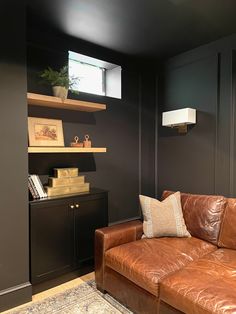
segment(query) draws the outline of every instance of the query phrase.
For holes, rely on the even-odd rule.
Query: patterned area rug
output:
[[[86,313],[93,314],[131,314],[133,313],[119,303],[117,301],[107,294],[103,294],[99,291],[96,288],[94,280],[92,280],[73,288],[69,289],[64,292],[56,294],[55,296],[49,297],[41,301],[36,302],[29,306],[24,307],[19,310],[14,310],[9,313],[12,314],[48,314],[82,314]]]

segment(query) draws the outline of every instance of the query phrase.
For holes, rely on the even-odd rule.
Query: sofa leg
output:
[[[104,289],[97,285],[96,284],[96,288],[101,292],[104,294],[106,293],[106,289],[105,291]]]

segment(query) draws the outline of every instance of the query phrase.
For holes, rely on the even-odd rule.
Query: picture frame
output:
[[[40,146],[42,147],[47,146],[51,146],[64,147],[64,136],[63,131],[62,120],[50,119],[41,118],[33,117],[28,117],[28,128],[29,146]]]

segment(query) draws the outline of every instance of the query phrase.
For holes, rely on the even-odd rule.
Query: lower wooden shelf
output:
[[[108,150],[106,148],[100,147],[83,148],[65,147],[28,147],[28,153],[104,153]]]

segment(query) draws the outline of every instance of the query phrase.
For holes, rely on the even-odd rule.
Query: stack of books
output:
[[[78,176],[79,172],[78,168],[55,168],[54,171],[54,177],[49,177],[49,179],[48,186],[45,187],[47,194],[49,197],[54,196],[58,196],[70,194],[75,194],[85,192],[89,192],[90,187],[89,183],[85,183],[85,177],[83,176]]]
[[[28,187],[31,194],[34,200],[35,199],[45,198],[47,197],[47,193],[45,191],[40,179],[38,175],[28,175]]]

